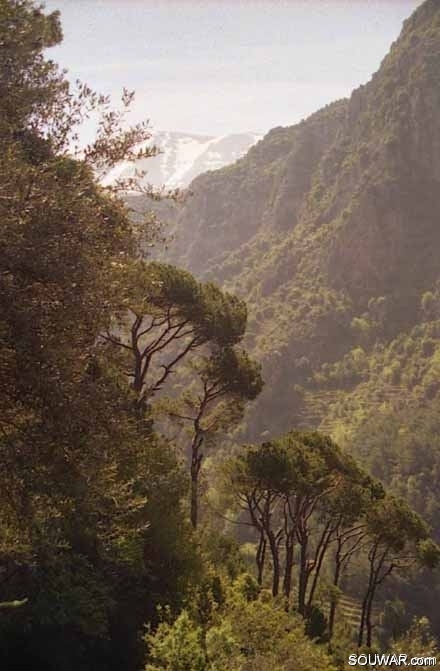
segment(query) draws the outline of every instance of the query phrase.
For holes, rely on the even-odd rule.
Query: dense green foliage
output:
[[[244,574],[229,589],[206,622],[200,622],[199,616],[185,609],[172,625],[165,622],[160,624],[157,633],[151,638],[150,659],[145,671],[157,671],[161,669],[168,671],[264,671],[270,668],[282,669],[286,671],[312,671],[317,668],[323,671],[331,671],[334,667],[324,650],[315,645],[306,637],[300,617],[286,613],[280,604],[274,605],[271,600],[252,580],[248,575]]]
[[[138,667],[143,658],[142,626],[154,618],[156,604],[165,603],[177,609],[202,567],[185,512],[189,484],[178,448],[156,432],[151,417],[152,396],[162,388],[177,365],[196,349],[212,360],[212,375],[228,357],[242,363],[242,377],[228,379],[230,395],[243,402],[256,396],[262,383],[257,367],[243,350],[233,350],[247,328],[245,304],[211,284],[201,284],[186,271],[139,259],[139,235],[130,222],[129,211],[115,195],[99,187],[93,169],[130,153],[130,144],[146,137],[142,125],[129,131],[118,131],[119,115],[108,110],[106,100],[82,86],[76,95],[43,50],[62,39],[58,14],[47,16],[30,2],[1,1],[0,6],[1,55],[0,202],[1,219],[0,406],[0,568],[1,572],[0,659],[5,668],[84,669]],[[75,128],[85,113],[103,108],[100,134],[81,159],[68,156]],[[124,92],[123,103],[128,104],[132,96]],[[126,378],[132,364],[133,384]]]
[[[138,629],[163,597],[178,603],[178,588],[195,554],[186,540],[189,532],[179,503],[186,494],[186,481],[172,449],[131,413],[131,391],[122,376],[115,375],[97,344],[99,334],[108,327],[118,307],[119,280],[114,268],[131,263],[137,246],[124,205],[97,186],[90,161],[99,157],[98,146],[90,147],[85,161],[71,159],[66,152],[85,105],[95,108],[105,102],[82,88],[76,98],[54,64],[44,58],[42,49],[56,43],[62,37],[57,14],[47,17],[29,2],[0,2],[1,64],[0,197],[1,224],[0,401],[1,460],[0,551],[2,601],[22,603],[18,609],[2,609],[0,628],[1,665],[7,668],[96,668],[97,664],[120,669],[120,645],[127,647],[123,656],[133,664],[142,654]],[[115,160],[127,135],[110,137],[111,117],[105,117],[110,124],[104,155],[113,147]],[[176,493],[174,501],[169,501],[168,491]],[[131,138],[143,136],[141,127]]]

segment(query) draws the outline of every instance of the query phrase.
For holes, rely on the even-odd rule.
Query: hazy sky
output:
[[[264,132],[275,126],[292,124],[329,102],[349,95],[352,89],[369,79],[398,35],[403,21],[420,4],[420,0],[206,0],[46,0],[46,8],[61,10],[65,39],[61,46],[51,50],[50,55],[69,71],[69,77],[82,79],[101,92],[117,95],[123,86],[137,91],[133,117],[137,120],[149,118],[154,128],[218,135],[243,131]]]

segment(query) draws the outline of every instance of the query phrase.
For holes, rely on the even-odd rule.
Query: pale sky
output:
[[[46,9],[61,9],[64,38],[63,45],[50,50],[50,56],[68,70],[70,79],[79,78],[100,92],[117,96],[123,86],[137,91],[132,120],[150,119],[153,128],[216,135],[245,131],[265,132],[275,126],[293,124],[335,99],[348,96],[353,89],[369,79],[399,34],[403,21],[422,1],[414,0],[167,0],[45,0]]]

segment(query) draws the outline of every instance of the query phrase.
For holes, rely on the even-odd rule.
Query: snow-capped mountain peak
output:
[[[262,136],[254,133],[242,133],[226,135],[218,137],[206,136],[168,131],[156,131],[146,143],[141,144],[136,148],[140,149],[150,146],[155,146],[159,148],[161,153],[154,157],[137,161],[136,163],[122,162],[110,170],[101,180],[102,184],[106,186],[113,184],[118,180],[134,177],[135,171],[147,171],[143,181],[156,187],[179,188],[185,188],[198,175],[209,170],[214,170],[234,162],[246,153],[250,147],[258,141]]]

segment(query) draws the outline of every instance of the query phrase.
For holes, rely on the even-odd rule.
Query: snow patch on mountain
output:
[[[156,131],[148,141],[137,146],[137,149],[154,146],[158,147],[161,153],[154,157],[140,160],[134,163],[124,161],[114,167],[100,180],[104,186],[114,185],[117,181],[135,176],[136,171],[146,173],[141,182],[157,187],[178,188],[185,188],[198,175],[209,170],[214,170],[234,162],[246,153],[262,136],[254,133],[245,133],[233,134],[216,137],[166,131]]]

